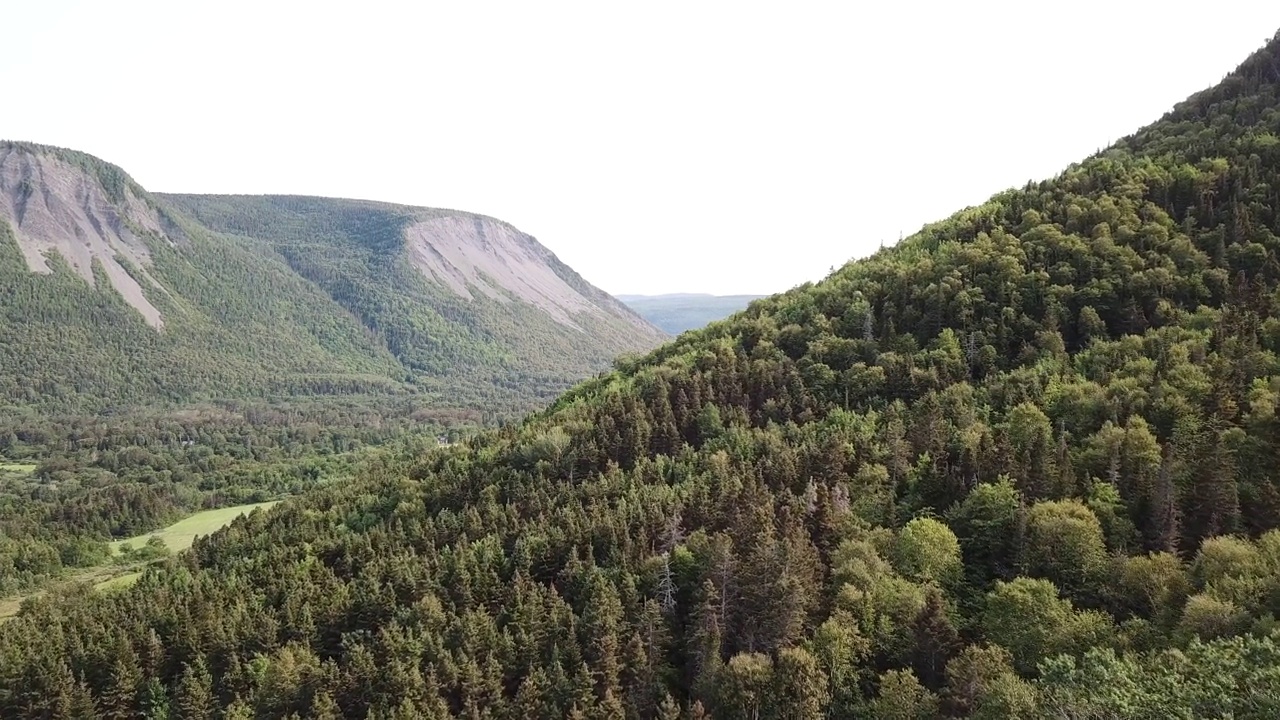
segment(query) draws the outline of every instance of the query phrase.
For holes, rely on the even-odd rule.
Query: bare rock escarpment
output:
[[[109,198],[100,181],[81,168],[52,155],[29,152],[17,146],[0,146],[0,218],[9,222],[30,271],[40,273],[53,272],[48,261],[53,253],[61,256],[69,267],[87,282],[95,283],[93,264],[98,263],[114,289],[156,329],[164,327],[160,311],[147,299],[142,282],[162,290],[160,284],[146,271],[151,263],[150,251],[139,232],[165,238],[159,214],[126,186],[121,201]]]

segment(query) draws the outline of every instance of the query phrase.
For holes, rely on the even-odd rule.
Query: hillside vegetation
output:
[[[350,479],[363,458],[391,447],[437,442],[434,436],[419,440],[426,430],[456,437],[463,430],[442,425],[445,420],[431,412],[389,405],[375,412],[356,402],[344,405],[329,397],[313,402],[270,406],[226,404],[159,413],[131,413],[125,416],[49,418],[31,414],[0,415],[0,456],[18,461],[0,461],[0,600],[17,598],[54,581],[66,579],[110,560],[110,543],[153,531],[199,511],[262,502],[296,494],[321,484]]]
[[[199,511],[287,497],[319,484],[344,480],[371,446],[444,436],[518,417],[577,381],[608,367],[614,355],[655,345],[661,333],[573,272],[534,239],[497,220],[465,213],[331,199],[168,196],[149,194],[119,168],[79,152],[21,143],[0,143],[0,599],[13,603],[23,595],[107,562],[109,542],[151,531]],[[417,256],[434,252],[464,266],[416,263]],[[496,258],[484,276],[463,260]],[[447,233],[422,231],[428,222],[450,223]]]
[[[548,400],[568,384],[607,367],[619,353],[653,347],[662,335],[615,299],[585,281],[534,240],[503,224],[478,215],[367,202],[279,196],[160,196],[213,229],[267,241],[294,271],[320,288],[371,333],[412,373],[440,395],[458,395],[465,390],[506,393],[499,404],[481,396],[468,404],[529,406],[526,397]],[[423,277],[423,268],[406,257],[406,229],[430,220],[458,217],[474,228],[474,234],[446,241],[479,245],[478,255],[499,254],[500,262],[481,270],[475,282],[497,285],[484,271],[496,274],[504,261],[521,263],[516,272],[528,276],[542,271],[560,285],[561,296],[534,295],[511,298],[494,293],[459,291],[439,276]],[[500,244],[502,231],[514,232],[528,254],[512,258]],[[572,315],[547,313],[565,300],[578,302]],[[461,264],[463,259],[448,256],[442,260]],[[444,248],[429,248],[436,257]]]
[[[0,714],[5,717],[350,718],[823,718],[1059,718],[1276,717],[1280,712],[1280,416],[1280,261],[1280,38],[1211,89],[1188,99],[1159,121],[1049,180],[1002,193],[812,285],[754,303],[748,310],[580,385],[527,421],[434,453],[367,466],[361,480],[315,490],[204,539],[120,593],[68,593],[33,604],[0,629]]]
[[[538,407],[577,380],[604,369],[617,354],[652,348],[662,334],[572,271],[531,238],[495,220],[455,212],[332,199],[171,196],[150,195],[116,167],[82,153],[21,143],[2,143],[0,151],[0,404],[69,413],[236,398],[273,400],[306,396],[419,395],[436,406],[511,416]],[[433,238],[411,238],[407,231],[421,219],[462,217],[476,229],[449,238],[470,253],[495,246],[483,228],[502,227],[522,255],[514,278],[532,274],[561,285],[559,298],[568,310],[521,296],[509,277],[486,293],[453,290],[445,280],[415,268],[412,251],[434,252]],[[485,282],[473,274],[466,283]]]

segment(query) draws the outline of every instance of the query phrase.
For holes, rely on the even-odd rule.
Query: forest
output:
[[[371,454],[352,481],[322,485],[242,520],[149,569],[133,587],[107,593],[72,588],[31,603],[0,629],[0,716],[7,718],[592,718],[751,718],[1273,718],[1280,715],[1280,36],[1215,86],[1184,101],[1161,119],[1054,177],[995,195],[822,280],[754,303],[745,311],[583,382],[522,422],[478,434],[450,447]]]
[[[33,409],[56,415],[116,414],[137,408],[176,407],[231,399],[268,404],[312,397],[381,398],[390,406],[408,403],[483,413],[485,421],[513,420],[544,405],[579,379],[604,369],[617,354],[651,349],[663,334],[585,280],[530,237],[535,266],[560,279],[582,305],[569,326],[537,306],[500,293],[464,298],[412,266],[404,235],[406,226],[423,218],[480,217],[458,212],[328,198],[164,195],[149,193],[118,167],[75,150],[0,141],[0,163],[43,163],[69,177],[61,185],[101,188],[103,201],[147,247],[150,266],[125,270],[143,280],[144,293],[165,322],[156,330],[113,287],[101,262],[92,261],[93,284],[77,274],[58,251],[44,254],[51,273],[32,273],[22,253],[18,218],[0,208],[0,412]],[[127,198],[154,215],[163,235],[134,223]],[[42,188],[47,204],[63,211],[57,190]],[[28,178],[20,194],[33,195],[37,182]]]
[[[271,404],[231,401],[180,409],[136,411],[114,416],[58,416],[29,413],[0,416],[0,600],[61,580],[77,569],[97,566],[109,561],[108,543],[158,529],[197,511],[267,501],[299,494],[319,485],[353,478],[362,460],[376,450],[385,454],[405,453],[462,437],[480,424],[479,412],[444,411],[410,402],[392,403],[386,397],[307,399]]]

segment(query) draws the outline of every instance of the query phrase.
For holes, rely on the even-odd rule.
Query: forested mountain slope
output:
[[[231,526],[120,594],[67,596],[35,604],[0,630],[0,715],[16,717],[248,717],[929,718],[1276,717],[1280,712],[1280,558],[1278,288],[1280,277],[1280,39],[1253,55],[1219,86],[1189,99],[1160,121],[1050,180],[1003,193],[811,285],[755,303],[746,311],[581,385],[527,422],[418,459],[389,459],[360,482],[321,490]]]
[[[537,242],[498,220],[462,213],[321,198],[252,198],[159,196],[148,193],[118,168],[82,153],[21,143],[0,143],[0,403],[66,411],[227,398],[264,398],[305,395],[422,393],[439,404],[490,410],[535,407],[572,382],[604,368],[619,353],[651,348],[662,334],[612,298],[591,286]]]
[[[591,285],[531,237],[498,220],[474,214],[361,201],[289,196],[229,196],[159,195],[164,200],[214,230],[266,241],[296,272],[318,286],[381,340],[408,369],[440,379],[437,386],[474,377],[476,368],[509,374],[495,381],[561,387],[566,378],[581,378],[607,366],[620,353],[652,348],[662,333],[614,298]]]

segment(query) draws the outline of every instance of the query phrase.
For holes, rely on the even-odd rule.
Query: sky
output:
[[[116,163],[149,190],[197,193],[287,193],[359,198],[472,211],[498,217],[533,235],[589,281],[616,295],[684,292],[766,294],[823,278],[830,270],[1012,186],[1043,179],[1156,119],[1185,97],[1215,83],[1280,29],[1280,2],[1216,0],[1211,7],[1139,0],[1048,2],[600,2],[244,2],[0,0],[6,33],[0,60],[0,137],[75,148]]]

